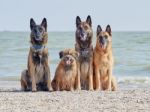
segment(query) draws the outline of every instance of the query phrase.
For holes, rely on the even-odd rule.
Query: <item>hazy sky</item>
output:
[[[111,24],[112,30],[117,31],[123,30],[128,31],[150,31],[150,0],[52,0],[0,0],[0,31],[8,30],[13,31],[28,31],[30,30],[29,25],[29,21],[31,17],[33,17],[37,23],[41,23],[41,20],[45,17],[47,18],[48,22],[48,30],[51,31],[74,31],[75,29],[75,19],[77,15],[79,16],[84,20],[86,19],[87,15],[91,15],[92,19],[93,27],[94,31],[99,23],[104,29],[107,24]]]

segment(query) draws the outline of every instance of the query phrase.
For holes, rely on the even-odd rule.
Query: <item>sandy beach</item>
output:
[[[3,112],[55,112],[101,112],[99,111],[108,112],[149,112],[150,110],[150,89],[136,89],[124,90],[122,89],[114,92],[110,92],[106,91],[107,92],[101,91],[84,91],[86,90],[70,92],[65,91],[59,92],[34,92],[36,93],[28,92],[21,92],[19,82],[15,81],[8,81],[10,82],[5,81],[1,81],[0,84],[0,111]]]

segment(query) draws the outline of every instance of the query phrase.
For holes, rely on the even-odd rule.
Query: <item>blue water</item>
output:
[[[118,82],[123,83],[150,83],[150,32],[113,32],[113,52],[115,60],[115,64],[113,73],[117,78]],[[27,68],[27,60],[30,44],[30,36],[29,38],[30,32],[0,32],[0,77],[13,76],[20,76],[21,71]],[[48,43],[50,62],[51,75],[54,76],[55,70],[56,67],[59,61],[59,57],[58,55],[59,51],[60,51],[66,48],[74,48],[75,40],[75,36],[74,32],[49,32],[49,39]],[[94,34],[93,41],[93,46],[95,46],[96,38]]]

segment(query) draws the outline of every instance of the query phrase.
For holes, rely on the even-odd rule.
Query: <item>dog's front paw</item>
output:
[[[33,87],[32,92],[36,92],[37,90],[38,89],[34,88]]]
[[[96,88],[95,91],[101,91],[101,88]]]
[[[77,88],[76,87],[76,91],[80,91],[81,89],[81,87]]]
[[[49,90],[47,91],[52,92],[53,90],[53,88],[51,87],[47,89]]]
[[[81,86],[79,85],[78,85],[75,90],[78,91],[82,90],[81,89]]]
[[[72,93],[74,90],[74,88],[71,87],[70,90]]]
[[[93,91],[94,90],[91,86],[91,88],[89,88],[89,91]]]
[[[102,89],[102,87],[101,86],[97,86],[95,89],[95,91],[101,91]]]
[[[111,91],[111,88],[107,88],[106,91]]]

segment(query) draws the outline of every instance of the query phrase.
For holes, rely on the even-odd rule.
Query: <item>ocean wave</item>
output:
[[[118,77],[118,79],[117,77],[118,83],[127,84],[150,84],[150,77],[148,76],[140,76],[136,77],[134,76],[135,77],[131,76],[126,76],[122,77]]]

